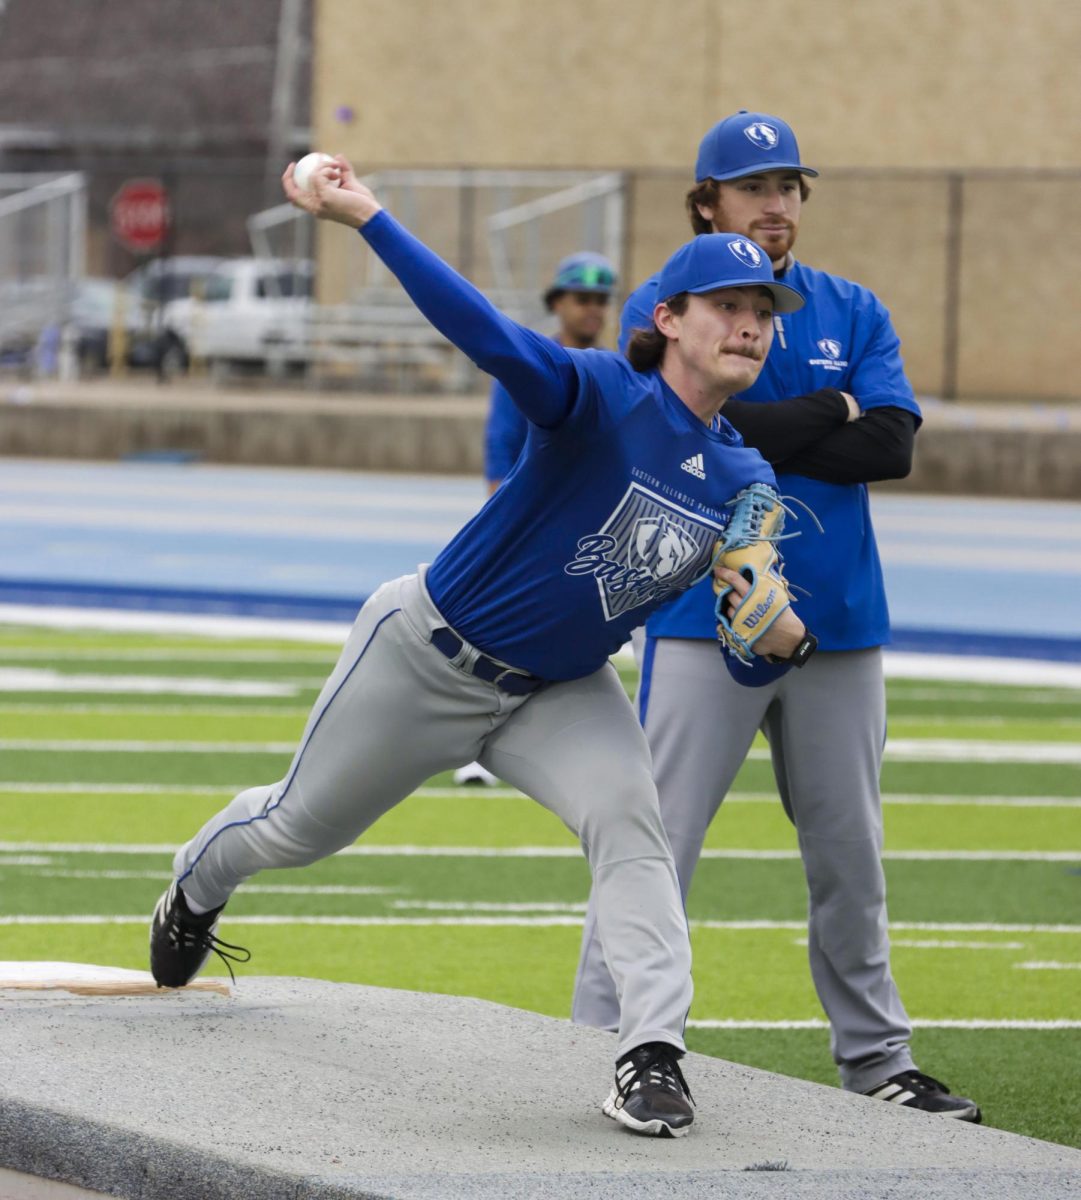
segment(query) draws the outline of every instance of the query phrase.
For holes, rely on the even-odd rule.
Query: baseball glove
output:
[[[726,506],[733,510],[729,523],[714,547],[713,566],[725,566],[743,575],[751,586],[734,611],[729,615],[731,586],[714,576],[713,586],[716,597],[715,611],[718,637],[724,650],[749,665],[753,660],[755,643],[793,602],[775,544],[781,538],[786,509],[776,491],[766,484],[754,484],[740,491]]]

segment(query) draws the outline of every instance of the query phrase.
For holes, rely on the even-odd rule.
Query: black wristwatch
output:
[[[786,659],[781,659],[771,655],[765,655],[766,661],[776,665],[785,664],[798,668],[802,667],[810,658],[818,647],[818,640],[815,635],[808,630],[805,633],[804,637],[790,657]]]

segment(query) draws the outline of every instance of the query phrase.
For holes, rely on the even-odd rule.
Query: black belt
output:
[[[532,693],[542,686],[545,681],[539,677],[510,668],[479,652],[472,665],[462,665],[462,670],[495,685],[510,695],[524,695]],[[465,644],[449,627],[440,627],[432,632],[432,643],[443,655],[452,660],[459,655]]]

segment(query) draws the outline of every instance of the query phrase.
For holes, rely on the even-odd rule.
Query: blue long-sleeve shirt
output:
[[[499,490],[435,558],[426,580],[435,605],[458,633],[486,653],[550,680],[576,678],[596,671],[648,616],[709,571],[713,541],[729,520],[724,505],[738,490],[754,482],[775,483],[771,467],[724,421],[714,430],[696,418],[656,372],[637,373],[621,355],[605,350],[571,350],[512,321],[385,212],[378,213],[360,232],[435,327],[506,388],[529,425],[524,451]]]
[[[884,306],[871,291],[857,284],[797,262],[776,277],[800,290],[807,300],[801,311],[778,318],[774,342],[757,382],[737,398],[765,404],[829,387],[853,394],[863,412],[891,406],[911,413],[918,424],[921,413],[903,369],[899,340]],[[889,620],[882,571],[871,519],[868,491],[865,483],[835,482],[785,471],[782,464],[777,473],[779,491],[803,502],[815,513],[825,532],[821,533],[797,505],[793,507],[799,519],[786,522],[785,531],[801,534],[782,542],[786,578],[799,588],[795,611],[818,638],[822,650],[850,650],[880,645],[889,641]],[[705,638],[714,637],[714,597],[708,583],[676,601],[649,621],[648,632],[658,637]],[[634,328],[651,326],[656,289],[656,275],[631,294],[622,313],[620,345],[624,349]]]

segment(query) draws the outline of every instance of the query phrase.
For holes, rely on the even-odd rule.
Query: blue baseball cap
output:
[[[565,291],[582,292],[610,296],[614,289],[617,277],[612,263],[601,254],[590,252],[578,252],[562,259],[557,266],[553,280],[544,295],[545,303],[550,304],[557,294]]]
[[[724,181],[766,171],[793,170],[815,178],[817,171],[801,164],[797,140],[790,126],[779,118],[763,113],[753,113],[742,109],[717,124],[705,135],[700,144],[695,171],[696,181],[702,182],[708,179]]]
[[[701,234],[684,245],[669,258],[659,274],[656,302],[661,303],[680,293],[700,294],[725,288],[746,287],[763,287],[772,293],[776,312],[791,313],[803,307],[805,298],[798,290],[775,280],[771,262],[763,250],[754,242],[743,236],[727,233]]]

